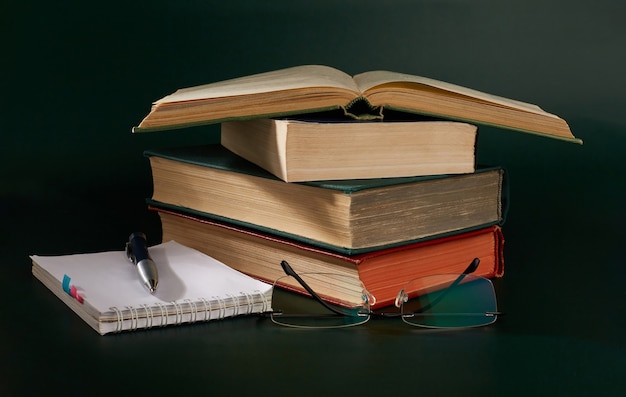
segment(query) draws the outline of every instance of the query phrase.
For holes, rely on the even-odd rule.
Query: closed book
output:
[[[474,274],[490,278],[502,276],[504,268],[503,249],[504,240],[499,225],[416,243],[411,243],[361,254],[347,255],[233,224],[171,211],[163,208],[150,207],[160,215],[164,240],[172,239],[199,250],[250,276],[272,282],[284,276],[280,263],[284,259],[299,273],[329,273],[341,275],[349,279],[360,280],[368,291],[376,298],[375,308],[387,306],[394,301],[399,290],[409,281],[415,278],[436,274],[462,273],[474,258],[480,258],[480,264]],[[344,302],[346,297],[342,295],[342,286],[319,280],[313,279],[311,287],[316,291],[324,291],[324,298],[331,301]],[[278,285],[301,292],[299,285]]]
[[[234,154],[220,145],[197,146],[146,151],[151,166],[153,181],[153,193],[148,202],[206,217],[227,221],[346,253],[356,253],[404,243],[408,241],[426,239],[504,222],[508,203],[505,174],[502,168],[481,168],[470,174],[295,183],[286,183],[265,170]]]
[[[102,335],[109,333],[213,320],[236,316],[271,311],[272,285],[253,278],[229,267],[214,258],[174,241],[169,241],[149,248],[150,255],[158,267],[159,284],[155,292],[151,293],[142,285],[136,267],[130,263],[124,251],[116,251],[50,256],[32,255],[32,273],[38,279],[91,327]]]
[[[475,147],[477,128],[471,124],[448,121],[419,121],[361,122],[335,118],[316,117],[293,119],[257,119],[226,122],[221,124],[221,144],[238,155],[256,164],[286,182],[380,178],[469,173],[475,171]]]
[[[245,118],[267,118],[340,109],[346,114],[356,119],[385,118],[385,112],[391,110],[477,124],[490,125],[580,143],[580,139],[575,138],[565,120],[532,104],[502,97],[454,84],[425,77],[390,71],[371,71],[352,76],[338,69],[323,65],[301,65],[292,67],[181,89],[154,102],[150,111],[133,131],[145,131],[178,128]]]

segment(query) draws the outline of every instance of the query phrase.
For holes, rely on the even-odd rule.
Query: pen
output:
[[[156,265],[149,255],[145,233],[135,232],[130,235],[129,240],[126,245],[126,253],[130,262],[135,265],[139,274],[141,280],[145,287],[152,293],[154,293],[157,287],[158,281],[158,273]]]

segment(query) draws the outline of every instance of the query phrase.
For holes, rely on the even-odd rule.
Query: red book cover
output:
[[[159,213],[162,223],[164,241],[173,240],[201,251],[238,270],[265,281],[273,282],[284,275],[280,265],[282,260],[288,261],[297,272],[336,273],[358,278],[369,292],[376,298],[376,308],[392,304],[399,290],[411,279],[435,274],[462,273],[474,258],[480,258],[480,264],[474,274],[489,278],[502,277],[504,269],[503,248],[504,240],[500,226],[493,226],[477,230],[356,255],[348,255],[320,248],[271,234],[244,228],[236,225],[154,207],[149,207]],[[326,299],[339,301],[341,297],[330,295]],[[297,290],[298,286],[284,286]]]

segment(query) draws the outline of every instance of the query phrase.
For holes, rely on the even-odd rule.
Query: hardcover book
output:
[[[330,273],[343,275],[347,278],[361,281],[365,287],[376,299],[376,308],[391,305],[401,287],[412,279],[434,274],[461,273],[475,257],[480,258],[480,265],[473,274],[491,278],[502,276],[504,269],[503,248],[504,240],[499,225],[417,243],[411,243],[361,254],[349,255],[339,253],[233,224],[171,211],[163,208],[150,207],[158,212],[161,220],[164,240],[173,239],[207,254],[244,273],[268,282],[273,282],[284,275],[280,262],[285,259],[298,273]],[[337,280],[321,279],[313,282],[312,288],[328,300],[342,303],[345,299],[341,291],[346,287],[333,283]],[[301,292],[301,287],[295,284],[278,286]],[[358,284],[353,281],[349,285]]]
[[[234,154],[220,145],[198,146],[147,151],[153,177],[153,193],[148,202],[176,210],[228,221],[342,252],[356,253],[402,243],[503,223],[508,203],[506,196],[505,173],[501,168],[481,168],[470,174],[296,183],[286,183],[265,170]]]

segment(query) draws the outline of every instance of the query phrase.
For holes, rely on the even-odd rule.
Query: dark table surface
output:
[[[308,1],[96,2],[5,1],[0,8],[0,39],[3,47],[0,140],[0,396],[63,394],[207,395],[294,394],[303,395],[618,396],[626,391],[626,287],[625,245],[626,151],[624,48],[624,3],[610,0],[498,2],[435,1],[393,2],[393,7],[378,1]],[[481,163],[505,166],[511,179],[511,206],[505,226],[505,277],[495,282],[500,309],[508,313],[491,327],[453,332],[435,332],[409,328],[398,321],[378,319],[351,329],[305,331],[281,328],[266,320],[251,317],[102,336],[96,333],[31,275],[29,254],[49,255],[121,249],[131,231],[146,231],[151,244],[160,242],[160,222],[144,207],[151,190],[149,166],[141,152],[149,148],[217,141],[218,126],[150,134],[130,134],[130,129],[147,113],[151,102],[180,88],[300,64],[330,64],[353,74],[368,70],[385,69],[428,76],[536,104],[565,118],[584,146],[484,127],[479,128],[478,157]]]

